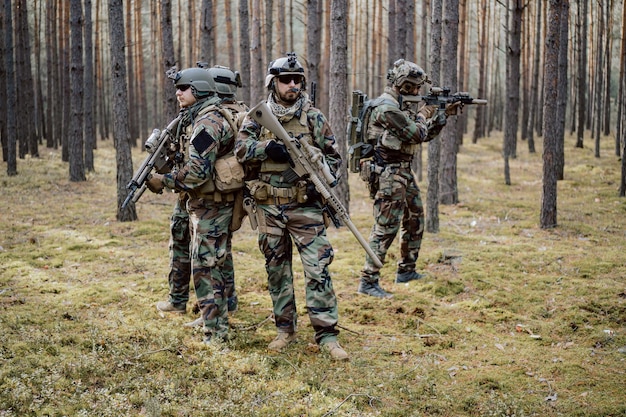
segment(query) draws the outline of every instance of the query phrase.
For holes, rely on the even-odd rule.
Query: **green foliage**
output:
[[[541,151],[531,155],[521,149],[511,164],[512,186],[502,184],[501,137],[463,144],[458,157],[459,205],[440,207],[440,234],[425,234],[418,266],[428,278],[407,284],[393,284],[399,244],[393,245],[382,273],[382,286],[395,294],[390,301],[355,294],[365,254],[346,228],[328,230],[336,254],[331,270],[340,308],[340,341],[351,355],[349,363],[334,363],[316,347],[305,307],[302,269],[296,257],[294,266],[299,322],[298,340],[281,354],[270,354],[265,348],[275,334],[263,262],[254,232],[245,224],[232,241],[240,309],[231,317],[232,341],[207,347],[202,344],[202,330],[182,327],[196,315],[172,316],[158,314],[153,304],[167,296],[169,218],[175,196],[146,193],[137,205],[139,222],[116,222],[115,156],[110,141],[101,142],[96,152],[96,171],[83,183],[70,183],[58,150],[45,150],[39,160],[18,160],[18,176],[4,178],[0,244],[0,416],[184,416],[207,415],[260,416],[617,416],[626,413],[623,398],[626,384],[622,371],[626,353],[625,263],[623,254],[625,201],[617,196],[616,184],[620,174],[619,161],[594,158],[589,150],[573,148],[574,139],[567,139],[565,179],[559,182],[557,229],[538,229],[541,192]],[[362,182],[351,175],[351,217],[365,237],[371,225],[371,205]]]

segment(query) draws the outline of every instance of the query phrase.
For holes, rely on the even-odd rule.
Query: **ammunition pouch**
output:
[[[237,159],[233,154],[228,154],[230,155],[220,158],[218,158],[215,163],[215,185],[216,189],[224,193],[234,192],[242,189],[244,185],[244,177],[245,175],[243,165],[239,163]]]
[[[281,205],[293,203],[293,202],[302,203],[306,202],[308,198],[307,193],[307,185],[306,181],[299,181],[296,186],[290,187],[275,187],[266,182],[259,180],[253,180],[245,182],[250,191],[250,195],[255,199],[257,204],[274,205]]]

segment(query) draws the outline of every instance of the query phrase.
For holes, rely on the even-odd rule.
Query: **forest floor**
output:
[[[40,148],[40,158],[18,159],[18,175],[1,179],[0,214],[0,416],[597,416],[626,416],[626,279],[625,232],[626,199],[618,197],[620,166],[611,138],[602,138],[603,156],[595,159],[592,148],[574,149],[574,139],[567,138],[564,180],[558,182],[558,227],[546,231],[539,228],[542,186],[542,153],[529,153],[525,142],[518,143],[518,157],[510,161],[512,185],[504,185],[501,135],[462,145],[458,158],[459,205],[440,206],[440,232],[425,233],[418,265],[428,278],[402,285],[393,284],[399,247],[394,243],[382,273],[382,286],[396,295],[389,301],[356,294],[364,251],[346,228],[328,230],[336,255],[330,268],[339,303],[341,342],[351,356],[349,362],[335,363],[317,349],[305,308],[302,270],[298,259],[294,260],[299,318],[298,340],[281,354],[273,354],[265,349],[275,334],[263,260],[247,221],[233,239],[239,309],[231,318],[232,340],[222,345],[203,346],[201,330],[184,327],[196,314],[177,316],[159,314],[153,305],[167,297],[169,219],[175,196],[146,193],[137,204],[138,222],[117,222],[115,155],[110,140],[99,142],[95,153],[96,169],[84,183],[69,182],[68,165],[61,161],[60,150]],[[362,181],[350,174],[352,219],[366,239],[373,219]],[[135,168],[145,156],[134,148]],[[427,184],[421,182],[424,202]]]

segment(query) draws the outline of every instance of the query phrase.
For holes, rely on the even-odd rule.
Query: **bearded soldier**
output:
[[[260,249],[265,257],[265,266],[268,276],[268,288],[272,299],[274,316],[278,334],[267,348],[273,351],[281,351],[296,339],[297,313],[292,270],[292,244],[298,250],[304,271],[306,294],[306,305],[310,321],[315,332],[315,341],[335,360],[348,360],[348,355],[337,341],[337,331],[338,314],[337,301],[328,268],[334,257],[334,252],[327,237],[321,198],[311,183],[290,173],[290,156],[282,141],[252,118],[248,117],[244,121],[238,135],[235,153],[251,174],[246,183],[257,204],[258,241]],[[305,90],[306,82],[303,69],[294,52],[270,62],[265,83],[269,93],[267,104],[286,132],[300,141],[306,140],[321,151],[336,179],[342,161],[333,134],[325,116],[313,106]]]

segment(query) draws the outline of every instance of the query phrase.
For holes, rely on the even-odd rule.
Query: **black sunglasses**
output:
[[[301,75],[293,74],[288,74],[286,75],[280,75],[277,77],[280,83],[284,84],[288,84],[292,81],[296,84],[300,84],[302,81],[302,77]]]
[[[176,88],[182,92],[186,91],[190,86],[191,85],[187,85],[183,84],[184,85],[177,85]]]

